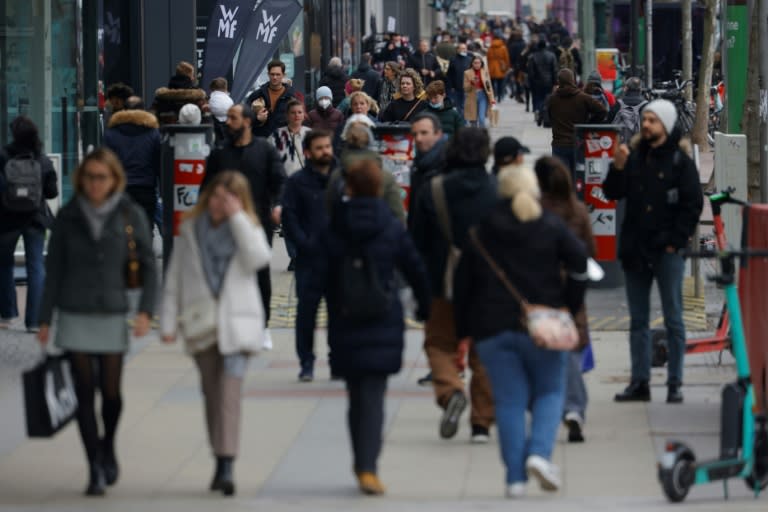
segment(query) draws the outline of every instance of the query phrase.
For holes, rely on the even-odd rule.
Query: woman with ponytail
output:
[[[521,306],[486,260],[486,256],[491,258],[523,297],[530,303],[559,308],[566,307],[575,314],[582,306],[586,282],[587,255],[584,245],[556,215],[542,208],[537,177],[530,168],[516,167],[502,169],[498,177],[499,201],[494,210],[479,224],[462,256],[455,278],[454,293],[458,338],[471,337],[489,376],[494,399],[502,459],[506,467],[506,496],[512,498],[523,497],[529,476],[537,479],[544,491],[557,491],[561,484],[559,471],[550,461],[563,409],[567,353],[547,350],[536,345],[523,325]],[[526,410],[532,411],[532,425],[526,433]],[[568,273],[563,280],[562,269]]]

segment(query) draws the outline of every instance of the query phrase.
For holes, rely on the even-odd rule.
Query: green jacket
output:
[[[448,135],[449,138],[466,124],[463,117],[453,105],[450,99],[446,98],[443,107],[440,109],[436,109],[429,106],[425,111],[436,115],[440,119],[443,132]]]
[[[128,259],[128,249],[125,228],[127,221],[134,227],[134,237],[140,262],[143,286],[138,311],[153,314],[158,283],[150,229],[144,212],[127,196],[123,196],[115,210],[106,221],[101,238],[95,241],[89,226],[75,196],[61,209],[53,225],[49,241],[46,262],[46,277],[39,317],[40,324],[50,325],[55,309],[77,313],[99,313],[106,314],[127,313],[129,306],[126,291],[126,271]]]

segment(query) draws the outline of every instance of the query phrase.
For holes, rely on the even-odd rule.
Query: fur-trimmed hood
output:
[[[108,125],[109,128],[113,128],[120,125],[130,124],[146,128],[155,129],[159,128],[159,123],[155,115],[149,112],[142,110],[124,110],[116,113],[111,116]]]
[[[170,89],[166,87],[162,87],[156,90],[155,95],[155,100],[177,103],[197,103],[206,99],[206,92],[202,89]]]
[[[689,137],[681,137],[676,129],[670,137],[672,139],[677,139],[678,148],[689,157],[693,158],[693,144]],[[631,150],[635,151],[639,149],[642,141],[642,135],[637,132],[630,140],[629,146]]]

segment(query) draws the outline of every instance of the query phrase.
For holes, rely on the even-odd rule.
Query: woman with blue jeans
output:
[[[481,56],[475,56],[472,60],[471,67],[464,72],[464,79],[463,86],[466,96],[464,108],[464,116],[467,122],[472,126],[485,127],[488,109],[495,105],[496,101],[490,77],[483,60]]]
[[[43,254],[46,230],[51,227],[53,218],[45,200],[54,198],[58,196],[57,176],[52,163],[42,152],[42,146],[36,125],[26,116],[18,116],[10,125],[13,141],[0,155],[0,229],[0,328],[8,328],[12,320],[18,316],[16,289],[14,276],[15,250],[19,238],[23,238],[26,270],[27,294],[25,316],[25,326],[31,332],[37,331],[39,309],[45,277]],[[38,189],[31,194],[39,196],[38,204],[32,206],[7,201],[8,195],[13,193],[6,172],[6,167],[13,160],[13,165],[27,166],[30,160],[33,166],[39,169],[40,182],[31,187]]]
[[[522,321],[521,307],[473,244],[469,244],[461,259],[454,283],[454,293],[458,338],[471,337],[491,381],[502,456],[506,469],[506,495],[512,499],[525,495],[527,477],[535,477],[545,491],[557,491],[561,484],[558,470],[550,461],[563,409],[567,353],[551,351],[538,347],[527,333]],[[476,229],[476,238],[529,303],[568,308],[573,314],[582,307],[585,288],[587,254],[584,246],[556,215],[542,209],[536,176],[531,169],[518,167],[501,171],[498,178],[500,200],[493,211]],[[530,436],[526,432],[526,412],[529,408],[532,414]],[[568,273],[563,281],[562,269]]]

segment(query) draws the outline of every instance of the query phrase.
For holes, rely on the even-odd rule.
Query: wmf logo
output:
[[[263,20],[259,24],[256,35],[256,39],[263,38],[264,43],[271,43],[277,32],[277,23],[282,15],[279,15],[275,18],[268,15],[266,9],[262,10]]]
[[[234,9],[234,11],[228,10],[225,6],[221,5],[220,7],[221,11],[221,16],[219,23],[217,37],[221,37],[223,32],[225,38],[233,39],[234,37],[237,26],[237,21],[235,18],[239,9],[239,6]]]

